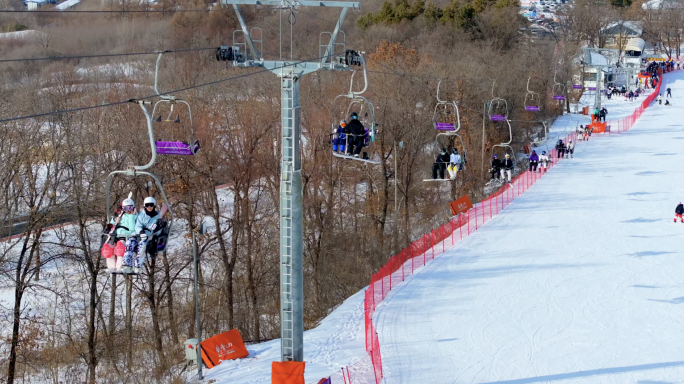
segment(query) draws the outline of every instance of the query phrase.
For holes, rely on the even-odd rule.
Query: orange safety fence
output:
[[[343,368],[338,372],[321,381],[326,384],[380,384],[383,378],[382,359],[378,334],[373,323],[373,316],[378,305],[386,298],[390,291],[408,276],[476,231],[483,225],[495,217],[515,199],[524,193],[561,160],[555,148],[550,151],[548,169],[538,168],[536,172],[528,169],[513,178],[510,184],[506,184],[486,199],[474,205],[472,209],[460,214],[442,226],[424,235],[394,256],[376,273],[372,275],[371,281],[365,292],[364,309],[365,336],[367,357],[352,365]],[[661,80],[656,88],[630,116],[614,121],[605,122],[605,131],[591,134],[599,136],[623,133],[630,129],[645,110],[660,92]],[[561,140],[567,145],[569,140],[576,141],[577,133],[573,132]]]

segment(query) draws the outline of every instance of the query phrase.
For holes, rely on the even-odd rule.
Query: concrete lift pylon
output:
[[[303,238],[301,156],[301,135],[299,93],[299,80],[303,75],[323,69],[348,71],[350,67],[341,60],[335,60],[335,42],[340,31],[348,9],[360,9],[360,2],[333,1],[275,0],[221,0],[221,5],[231,5],[235,11],[245,38],[246,54],[245,60],[241,61],[233,60],[233,67],[257,67],[264,68],[277,75],[281,80],[281,146],[280,213],[280,303],[281,329],[281,361],[303,361],[303,308],[304,304],[303,291]],[[279,60],[275,61],[261,58],[239,9],[238,5],[260,5],[281,7],[285,6],[292,7],[298,6],[317,7],[342,8],[340,15],[324,55],[316,61]]]

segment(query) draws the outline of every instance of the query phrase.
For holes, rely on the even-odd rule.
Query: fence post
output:
[[[492,204],[491,200],[493,199],[489,198],[490,212],[490,220],[493,216],[492,211]]]
[[[389,262],[388,264],[389,266],[389,270],[390,288],[390,292],[392,289],[392,264],[394,257],[392,257]]]
[[[435,257],[434,251],[436,244],[435,237],[435,233],[434,228],[431,232],[432,242],[432,258],[434,261],[434,255]]]
[[[475,207],[475,228],[476,232],[478,228],[477,218],[478,219],[477,207]]]
[[[470,210],[468,210],[467,227],[468,225],[468,237],[470,234]]]

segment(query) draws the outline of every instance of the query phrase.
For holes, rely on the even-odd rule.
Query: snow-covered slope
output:
[[[673,106],[652,105],[629,132],[578,143],[574,159],[563,161],[497,217],[389,293],[376,312],[374,321],[380,337],[386,383],[671,383],[684,381],[684,338],[681,331],[684,297],[682,246],[684,223],[672,223],[675,205],[684,198],[684,179],[681,172],[681,154],[684,141],[684,72],[665,75],[665,87],[673,88]]]

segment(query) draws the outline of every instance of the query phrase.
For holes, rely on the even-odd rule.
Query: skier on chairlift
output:
[[[492,181],[499,178],[499,176],[502,164],[501,160],[499,160],[497,155],[493,155],[493,157],[490,170],[491,178]]]
[[[542,151],[542,153],[539,157],[539,173],[544,172],[547,170],[547,166],[549,161],[549,157],[547,156],[546,151]],[[543,168],[543,172],[542,170]]]
[[[569,158],[573,158],[574,151],[575,145],[572,140],[569,140],[569,142],[567,146],[566,154],[568,157]]]
[[[456,177],[458,171],[462,169],[462,158],[457,149],[455,148],[454,148],[452,153],[450,156],[450,163],[447,168],[448,171],[451,179],[454,180]]]
[[[147,242],[152,239],[153,234],[157,228],[157,222],[167,210],[163,206],[161,212],[155,211],[156,201],[153,197],[147,197],[144,201],[144,208],[137,216],[134,229],[136,236],[130,237],[126,244],[126,251],[124,255],[122,270],[123,273],[133,273],[138,274],[141,272],[146,260],[146,254]]]
[[[333,151],[336,152],[345,153],[346,141],[345,129],[347,124],[345,120],[342,120],[337,128],[333,134],[333,138],[332,142],[333,146]]]
[[[361,122],[359,121],[357,112],[352,112],[350,121],[346,127],[345,132],[349,137],[347,141],[347,154],[351,156],[358,157],[364,145],[365,138],[366,132],[365,128]]]
[[[514,164],[509,154],[505,154],[505,159],[502,163],[503,168],[502,168],[501,172],[501,176],[503,181],[506,181],[506,177],[507,175],[507,180],[509,184],[511,183],[512,179],[512,172],[514,168]]]
[[[529,158],[529,171],[534,172],[536,172],[539,161],[539,157],[536,152],[537,151],[533,150]]]
[[[130,197],[122,201],[121,210],[117,212],[110,222],[113,229],[113,236],[108,239],[111,244],[104,244],[102,253],[103,257],[107,259],[108,272],[113,273],[121,270],[127,243],[126,239],[129,239],[135,235],[135,228],[137,216],[135,209],[135,203]],[[114,242],[117,245],[113,246]]]
[[[450,161],[450,157],[446,149],[442,148],[441,153],[437,156],[432,169],[432,178],[437,180],[437,172],[439,169],[439,178],[444,180],[445,176],[445,170]]]
[[[555,149],[556,147],[558,159],[560,159],[564,157],[565,149],[565,145],[562,140],[558,140]]]

